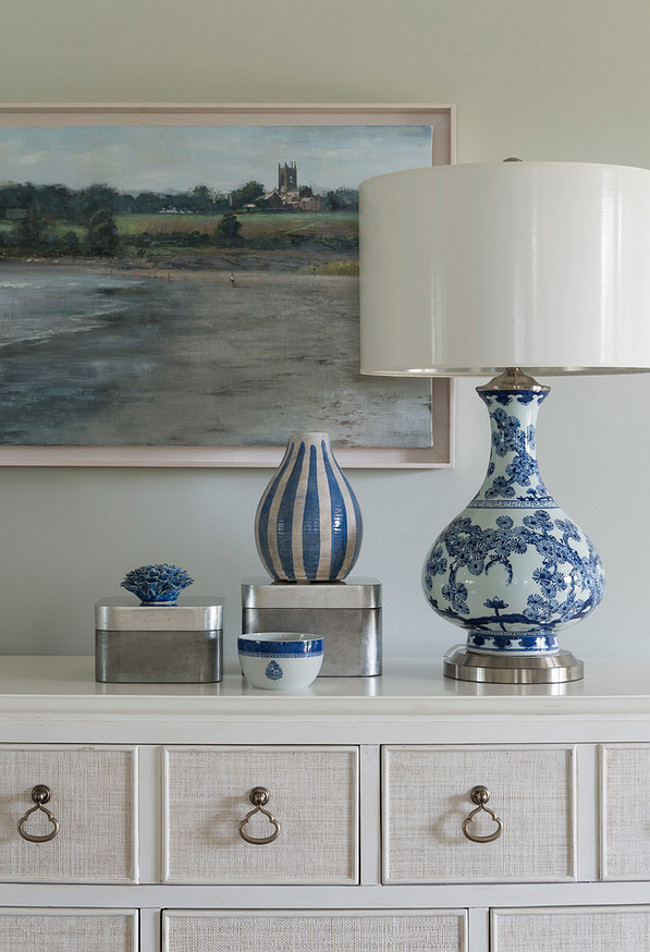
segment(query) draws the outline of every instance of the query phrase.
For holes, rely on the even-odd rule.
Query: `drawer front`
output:
[[[493,910],[491,924],[492,952],[581,952],[646,952],[650,947],[650,906],[632,906],[626,907],[541,908],[526,910]]]
[[[466,952],[466,936],[465,911],[458,910],[426,913],[348,912],[316,912],[312,913],[270,912],[234,915],[211,912],[184,912],[168,911],[163,914],[163,952],[295,952],[425,952]]]
[[[164,749],[164,774],[163,809],[164,822],[163,879],[168,882],[253,883],[357,883],[358,877],[358,748],[282,747],[172,747]],[[268,794],[268,803],[252,803],[252,790],[263,788]],[[260,842],[274,836],[271,842]]]
[[[600,836],[601,878],[605,880],[650,880],[650,812],[648,792],[650,788],[650,745],[608,745],[600,748]]]
[[[100,882],[127,883],[136,880],[135,815],[135,752],[134,748],[53,746],[17,746],[1,745],[0,750],[0,881]],[[50,799],[38,807],[32,796],[34,787],[47,787],[51,793]],[[24,837],[17,828],[21,819]],[[38,840],[54,834],[52,839]],[[51,812],[51,820],[44,811]]]
[[[0,948],[9,952],[31,952],[41,949],[51,952],[138,952],[138,913],[131,910],[46,909],[3,908],[0,912]]]
[[[382,753],[383,881],[389,883],[488,881],[558,881],[575,879],[574,752],[572,747],[465,747],[387,746]],[[484,805],[498,816],[497,822],[471,798],[471,791],[480,785],[488,789],[491,799]],[[463,831],[464,822],[468,834],[480,840],[470,839]]]

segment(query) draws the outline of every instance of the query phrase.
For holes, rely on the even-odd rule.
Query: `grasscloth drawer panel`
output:
[[[358,749],[354,747],[224,747],[169,747],[163,751],[163,806],[164,822],[163,879],[170,882],[273,883],[356,883],[358,879]],[[257,787],[263,787],[270,797],[264,807],[280,825],[276,840],[265,843],[248,843],[240,833],[240,824],[254,808],[249,795]],[[269,820],[259,811],[248,822],[243,831],[256,839],[264,839],[275,831]]]
[[[383,880],[388,883],[569,880],[575,877],[574,749],[569,746],[488,747],[388,746],[382,750],[382,812]],[[463,833],[463,823],[477,807],[470,797],[473,787],[485,786],[491,794],[486,806],[494,812],[504,825],[500,836],[490,842],[473,842]],[[485,811],[479,811],[467,826],[468,833],[485,838],[498,831],[497,825]]]
[[[465,912],[461,910],[443,911],[422,913],[360,912],[336,913],[321,911],[309,913],[267,912],[232,915],[213,912],[169,911],[163,915],[163,952],[285,952],[415,952],[466,952]]]
[[[129,883],[137,878],[135,841],[136,821],[136,753],[134,748],[103,746],[29,746],[0,745],[0,881],[91,882]],[[51,799],[44,805],[60,824],[54,839],[44,842],[32,842],[23,838],[18,831],[18,823],[35,804],[31,791],[40,784],[51,789]],[[42,810],[35,810],[25,821],[23,829],[30,836],[45,836],[54,829]]]
[[[135,910],[74,909],[0,908],[0,948],[5,952],[34,952],[39,949],[48,952],[137,952],[139,943],[138,930],[138,914]]]
[[[605,745],[600,748],[600,837],[601,877],[606,880],[650,880],[650,744],[622,745]]]
[[[650,947],[650,906],[613,907],[591,907],[519,909],[497,909],[492,912],[491,934],[492,938],[492,952],[647,952]]]

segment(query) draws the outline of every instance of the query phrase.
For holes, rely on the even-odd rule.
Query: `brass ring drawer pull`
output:
[[[52,840],[57,834],[59,830],[59,822],[44,805],[51,799],[51,791],[46,785],[36,785],[31,792],[31,797],[35,804],[32,808],[28,809],[17,825],[18,830],[20,834],[25,840],[36,843],[46,842]],[[37,835],[31,834],[25,831],[24,827],[31,814],[39,810],[45,814],[52,827],[49,833],[42,835]]]
[[[501,836],[503,829],[503,824],[501,819],[489,808],[486,805],[490,798],[490,791],[484,786],[479,785],[474,787],[470,793],[470,799],[478,806],[467,817],[462,824],[463,834],[470,840],[477,843],[486,843],[491,842],[497,839]],[[470,826],[475,816],[482,811],[487,813],[498,826],[491,834],[485,835],[478,835],[471,832]]]
[[[265,807],[269,800],[270,796],[269,791],[263,787],[255,787],[249,794],[250,802],[254,805],[254,809],[250,811],[238,825],[238,829],[241,836],[245,841],[252,844],[261,845],[273,842],[278,837],[280,830],[280,824]],[[264,814],[274,829],[272,833],[265,837],[254,837],[247,833],[245,828],[251,818],[258,812]]]

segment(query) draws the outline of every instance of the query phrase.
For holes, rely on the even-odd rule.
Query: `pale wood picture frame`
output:
[[[170,126],[248,125],[259,126],[288,125],[411,125],[430,126],[432,130],[432,165],[455,162],[455,110],[450,104],[359,103],[295,104],[91,104],[15,104],[0,105],[0,126],[49,126],[66,125],[139,126],[143,125]],[[0,445],[0,466],[241,467],[276,467],[281,460],[283,446],[162,446]],[[355,468],[447,468],[453,466],[453,419],[454,415],[453,380],[435,379],[432,383],[432,423],[433,445],[425,448],[395,448],[334,446],[341,466]]]

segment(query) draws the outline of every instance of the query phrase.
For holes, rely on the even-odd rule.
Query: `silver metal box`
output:
[[[95,605],[96,637],[96,680],[100,682],[123,683],[191,683],[217,682],[222,680],[222,654],[223,600],[219,598],[193,598],[181,596],[176,605],[140,605],[118,596],[103,600]]]
[[[380,675],[382,670],[381,583],[375,578],[350,578],[343,581],[316,583],[277,582],[266,578],[249,578],[242,581],[242,633],[247,634],[258,632],[281,631],[322,635],[325,639],[323,662],[319,677],[352,677]]]

